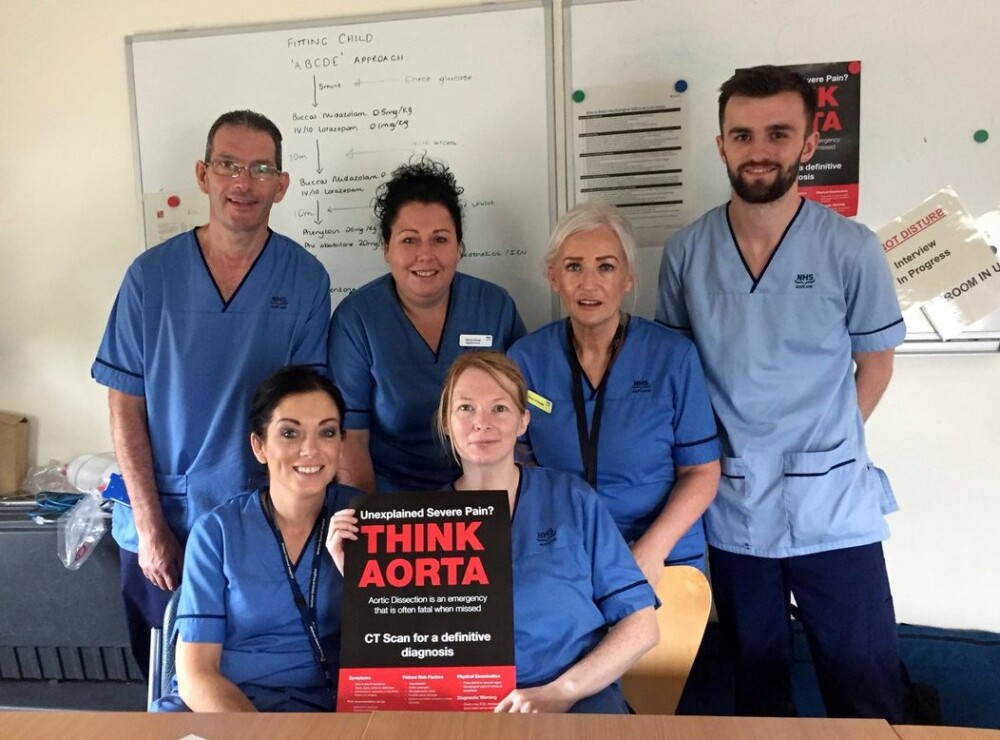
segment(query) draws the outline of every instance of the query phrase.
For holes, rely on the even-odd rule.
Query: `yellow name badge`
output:
[[[550,414],[552,410],[552,402],[544,397],[538,394],[533,391],[529,390],[527,394],[528,403],[533,406],[548,414]]]

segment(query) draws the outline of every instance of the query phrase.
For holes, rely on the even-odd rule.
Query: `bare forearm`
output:
[[[654,613],[654,608],[650,606],[628,615],[612,627],[604,638],[584,657],[556,679],[555,683],[568,700],[575,702],[599,692],[621,677],[635,661],[658,642],[659,632]]]
[[[256,708],[236,685],[217,672],[202,671],[190,673],[182,678],[178,675],[178,694],[191,711],[198,712],[256,712]]]
[[[172,591],[179,583],[183,556],[181,546],[165,521],[155,481],[145,405],[143,397],[132,396],[112,390],[109,396],[111,412],[111,428],[118,462],[123,474],[128,491],[138,540],[138,563],[145,577],[159,588]]]
[[[718,460],[700,465],[677,467],[678,477],[669,495],[668,501],[658,516],[636,543],[644,548],[648,547],[659,555],[661,562],[673,549],[679,540],[704,513],[715,497],[718,487],[720,468]]]
[[[369,450],[369,430],[346,430],[341,453],[341,463],[337,478],[339,482],[352,486],[368,493],[375,493],[375,473]]]
[[[257,711],[240,689],[220,672],[222,649],[222,643],[210,643],[188,642],[178,637],[176,652],[176,670],[179,695],[188,707],[194,712],[250,712]]]
[[[855,380],[858,406],[863,420],[867,420],[876,407],[887,388],[892,376],[894,356],[894,349],[877,352],[855,353],[853,357],[856,363]]]
[[[143,398],[112,390],[108,393],[111,416],[111,429],[117,461],[126,484],[138,532],[141,538],[150,529],[165,526],[155,480],[145,403]]]

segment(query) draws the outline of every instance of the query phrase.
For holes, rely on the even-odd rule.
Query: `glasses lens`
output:
[[[276,176],[279,172],[276,168],[265,163],[260,163],[244,166],[230,160],[213,160],[209,164],[213,172],[218,175],[227,177],[236,178],[246,169],[251,177],[257,180],[267,180]]]
[[[219,176],[238,177],[243,168],[243,167],[229,160],[213,160],[210,164],[213,171]]]
[[[260,180],[266,180],[274,177],[277,173],[277,169],[269,165],[262,163],[251,165],[248,167],[250,175],[255,179]]]

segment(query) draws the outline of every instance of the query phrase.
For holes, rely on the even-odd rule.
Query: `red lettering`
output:
[[[469,560],[461,585],[469,585],[473,584],[488,585],[489,581],[482,563],[479,557],[473,555]]]
[[[386,578],[390,585],[397,587],[402,587],[408,585],[413,579],[414,567],[409,561],[400,558],[390,562],[386,570]]]
[[[417,558],[415,577],[417,586],[430,585],[437,586],[441,585],[439,576],[440,564],[435,558]]]
[[[434,523],[428,523],[427,542],[427,551],[432,552],[438,550],[453,550],[453,535],[451,522],[446,522],[442,524]]]
[[[361,534],[366,538],[366,551],[369,555],[378,552],[378,535],[385,531],[385,525],[379,524],[361,525],[360,530]]]
[[[458,581],[457,569],[464,564],[464,559],[460,557],[445,557],[440,559],[441,566],[445,568],[446,572],[445,579],[446,584],[450,586],[457,585]]]
[[[380,569],[377,560],[369,560],[366,564],[362,575],[358,585],[361,589],[369,586],[373,586],[378,588],[382,588],[386,585]]]
[[[408,524],[404,524],[398,527],[395,525],[388,525],[386,530],[385,541],[386,553],[393,553],[398,551],[403,552],[410,552],[412,542],[411,529],[412,525]]]
[[[836,99],[835,94],[839,86],[837,85],[829,86],[817,86],[817,104],[818,108],[834,107],[838,107],[839,103]]]
[[[818,110],[815,115],[814,124],[814,130],[821,132],[832,130],[838,131],[842,130],[842,125],[836,111],[820,111]]]
[[[467,561],[460,555],[440,558],[426,557],[416,559],[412,562],[401,557],[390,561],[383,572],[380,568],[378,561],[373,559],[366,562],[364,570],[358,585],[362,588],[371,586],[382,588],[387,585],[398,588],[410,586],[424,586],[489,585],[489,580],[481,559],[475,555]]]
[[[481,521],[468,522],[419,523],[409,524],[365,524],[360,527],[360,531],[366,542],[365,551],[371,555],[381,551],[389,554],[397,553],[476,550],[481,551],[485,549],[477,534]]]
[[[458,530],[456,534],[456,550],[460,551],[470,549],[481,551],[485,549],[476,534],[476,532],[482,523],[481,521],[473,522],[457,522]]]

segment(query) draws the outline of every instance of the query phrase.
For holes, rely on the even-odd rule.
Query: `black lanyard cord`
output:
[[[572,391],[584,477],[589,485],[596,488],[597,476],[597,462],[599,435],[608,381],[615,360],[622,345],[629,318],[627,313],[620,322],[611,343],[608,365],[597,388],[592,422],[588,431],[583,385],[585,376],[575,349],[575,338],[570,319],[566,319],[567,348],[572,377]]]
[[[332,688],[334,684],[328,660],[322,647],[319,634],[316,605],[319,575],[329,523],[326,507],[321,510],[310,534],[310,538],[315,537],[315,541],[312,564],[310,575],[308,601],[303,595],[295,577],[295,570],[289,556],[286,544],[274,520],[269,492],[261,491],[261,502],[265,517],[275,537],[282,555],[286,575],[294,602],[299,612],[303,627],[310,642],[315,659],[324,675],[324,679],[328,687]]]

